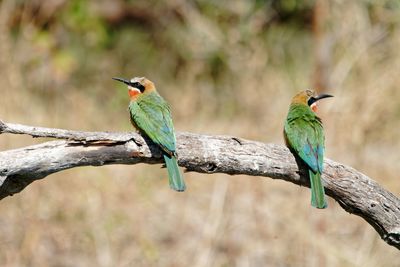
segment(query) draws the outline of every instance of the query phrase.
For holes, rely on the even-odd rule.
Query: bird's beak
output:
[[[326,94],[321,94],[315,97],[316,101],[317,101],[324,98],[333,97],[332,95]]]
[[[326,94],[321,94],[315,97],[311,97],[308,101],[308,105],[310,106],[314,103],[324,98],[333,97],[332,95]]]
[[[115,77],[111,78],[117,81],[122,82],[129,86],[131,85],[131,82],[128,80],[121,78]]]

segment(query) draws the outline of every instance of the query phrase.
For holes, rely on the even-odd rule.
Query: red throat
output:
[[[135,88],[136,89],[129,89],[128,92],[129,95],[131,100],[133,100],[137,98],[137,97],[140,93],[140,92],[139,90]]]
[[[317,103],[313,103],[310,107],[312,110],[312,111],[316,113],[318,110],[318,108]]]

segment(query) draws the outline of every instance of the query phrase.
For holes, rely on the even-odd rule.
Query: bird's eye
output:
[[[315,101],[316,103],[317,99],[313,97],[310,97],[307,102],[310,107]]]
[[[145,90],[145,87],[140,83],[138,82],[134,82],[133,84],[132,82],[132,87],[139,89],[142,94]]]

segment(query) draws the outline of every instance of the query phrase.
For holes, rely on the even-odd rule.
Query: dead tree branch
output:
[[[82,166],[98,166],[110,164],[130,164],[143,163],[154,164],[162,162],[161,153],[157,147],[137,133],[87,132],[26,126],[17,124],[5,123],[0,121],[0,133],[25,134],[35,137],[50,137],[67,140],[46,142],[38,145],[0,152],[0,199],[19,192],[35,180],[43,178],[50,174],[67,169]],[[309,182],[305,171],[296,164],[295,159],[288,149],[282,146],[246,140],[229,136],[215,136],[186,133],[177,133],[179,165],[190,171],[205,173],[224,173],[233,175],[240,174],[269,177],[275,179],[282,179],[303,186],[309,187]],[[378,183],[361,173],[348,166],[326,159],[323,177],[327,195],[332,196],[347,212],[360,216],[373,226],[384,241],[400,250],[400,199],[390,192],[381,187]]]

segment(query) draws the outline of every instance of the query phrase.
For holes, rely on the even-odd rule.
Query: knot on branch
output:
[[[217,169],[217,165],[215,163],[211,162],[209,163],[204,166],[204,170],[208,173],[214,173]]]

